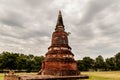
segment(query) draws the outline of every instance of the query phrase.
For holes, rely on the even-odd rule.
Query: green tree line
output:
[[[41,69],[42,61],[44,60],[44,56],[35,56],[30,54],[28,55],[18,53],[6,52],[2,52],[0,55],[0,71],[9,70],[13,70],[24,71],[22,70],[29,72],[33,71],[37,71],[37,72]],[[100,70],[105,71],[120,70],[120,52],[118,53],[113,57],[112,57],[105,59],[100,55],[94,59],[93,59],[89,57],[85,57],[81,60],[76,60],[78,65],[78,69],[81,71],[98,71]]]
[[[94,59],[93,59],[89,57],[85,57],[81,60],[77,60],[78,68],[80,71],[111,71],[120,70],[120,52],[118,53],[113,57],[112,57],[105,59],[100,55]]]
[[[0,69],[1,71],[8,70],[12,70],[25,71],[29,72],[34,71],[39,71],[41,67],[42,63],[42,62],[44,58],[43,56],[35,56],[30,54],[28,55],[17,53],[6,52],[2,52],[0,55]]]

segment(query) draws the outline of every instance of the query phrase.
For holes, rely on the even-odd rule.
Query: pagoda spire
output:
[[[62,16],[60,9],[59,12],[57,22],[56,27],[59,26],[63,26],[64,27]]]

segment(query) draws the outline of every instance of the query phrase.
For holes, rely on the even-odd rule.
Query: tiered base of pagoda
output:
[[[79,75],[81,73],[77,70],[45,70],[41,73],[44,75],[48,75],[59,76],[67,76],[70,75],[68,76],[75,75]]]
[[[4,76],[4,80],[75,80],[82,79],[86,79],[90,78],[86,75],[79,75],[73,76],[75,75],[67,76],[57,76],[47,75],[43,75],[29,74],[22,74],[18,75],[10,74],[5,74]]]
[[[44,75],[20,75],[19,78],[19,80],[74,80],[83,79],[87,79],[90,78],[86,75],[82,75],[72,76],[58,76]]]

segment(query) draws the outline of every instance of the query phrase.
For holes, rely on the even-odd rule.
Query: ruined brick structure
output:
[[[43,62],[42,63],[42,69],[40,70],[38,76],[37,74],[33,75],[35,74],[24,74],[16,75],[12,74],[15,72],[10,72],[10,73],[5,75],[4,78],[4,80],[73,80],[82,79],[86,79],[90,78],[86,75],[84,75],[80,74],[79,70],[78,70],[76,61],[74,59],[74,55],[71,51],[71,47],[68,44],[68,35],[69,35],[66,31],[65,33],[65,28],[63,27],[65,27],[63,23],[61,12],[59,11],[58,19],[57,22],[55,30],[52,35],[52,41],[51,45],[48,49],[48,53],[47,51],[46,56]]]
[[[55,30],[52,35],[52,41],[51,45],[48,49],[48,53],[47,51],[46,56],[43,62],[42,61],[42,65],[41,74],[43,75],[47,75],[62,76],[69,76],[74,75],[78,75],[81,73],[78,70],[76,61],[74,59],[74,55],[71,51],[71,48],[68,43],[68,35],[70,35],[66,32],[65,31],[65,27],[63,23],[61,11],[59,11],[59,13],[57,23],[55,29]]]

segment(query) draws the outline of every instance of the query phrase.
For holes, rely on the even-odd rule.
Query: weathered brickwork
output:
[[[18,75],[10,74],[5,74],[4,76],[4,80],[19,80]]]
[[[53,33],[52,38],[51,45],[48,49],[48,51],[45,56],[46,56],[43,62],[42,63],[42,68],[39,72],[39,74],[34,74],[36,75],[31,74],[27,75],[29,74],[21,75],[23,74],[19,75],[14,75],[14,72],[12,71],[10,71],[10,74],[5,75],[4,80],[70,80],[85,79],[90,78],[86,75],[81,75],[77,67],[77,64],[75,60],[74,59],[74,55],[71,51],[71,47],[68,44],[68,37],[69,33],[65,32],[65,31],[62,18],[61,12],[59,12],[57,23],[55,30]]]
[[[47,75],[62,76],[77,75],[81,74],[80,73],[78,70],[76,61],[74,59],[74,54],[71,52],[71,48],[68,43],[68,35],[70,35],[66,32],[65,31],[65,30],[62,18],[61,12],[59,12],[58,18],[55,30],[52,35],[52,38],[51,45],[48,49],[48,53],[47,51],[45,59],[42,63],[42,67],[41,72],[42,75]]]

